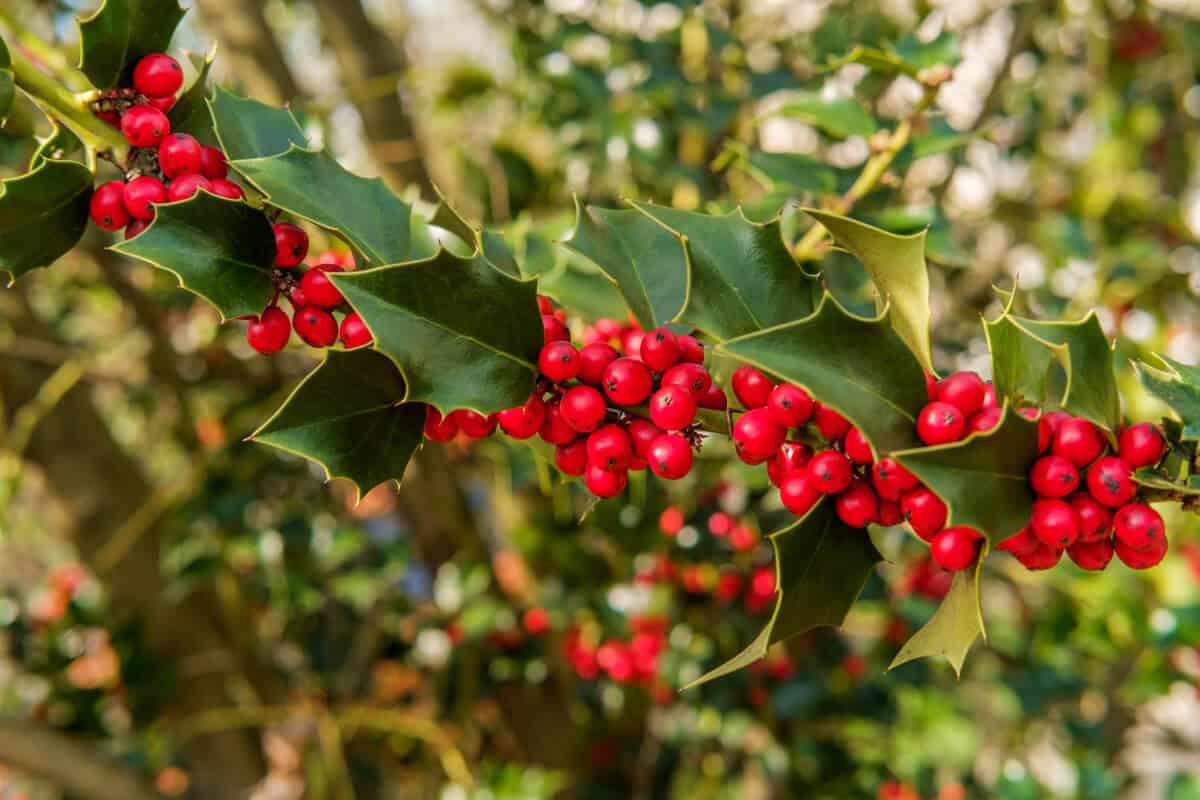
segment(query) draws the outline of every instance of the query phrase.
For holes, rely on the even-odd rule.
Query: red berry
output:
[[[1139,503],[1131,503],[1120,508],[1114,515],[1114,532],[1117,540],[1134,549],[1145,549],[1156,545],[1159,540],[1165,540],[1165,528],[1163,520],[1157,511],[1147,505]]]
[[[561,410],[561,401],[556,398],[546,404],[545,418],[539,434],[544,441],[556,445],[564,445],[573,441],[577,435],[576,430],[568,424]]]
[[[126,227],[123,236],[125,240],[131,239],[138,235],[149,227],[149,223],[142,220],[133,219]]]
[[[835,510],[839,517],[847,526],[855,528],[863,528],[876,520],[879,508],[879,501],[866,479],[857,479],[843,492],[837,495],[835,502]]]
[[[634,417],[627,423],[626,428],[633,445],[634,454],[639,458],[648,459],[651,445],[663,432],[660,428],[649,421],[639,417]]]
[[[1083,569],[1093,571],[1100,571],[1106,568],[1114,553],[1114,545],[1109,539],[1093,541],[1079,541],[1067,548],[1068,555],[1074,563]]]
[[[676,385],[687,389],[698,402],[708,391],[712,384],[712,378],[708,371],[701,365],[689,362],[683,362],[671,367],[662,375],[661,385]]]
[[[724,411],[728,406],[726,394],[721,387],[713,383],[701,398],[697,400],[699,407],[713,410]]]
[[[843,441],[843,451],[855,464],[867,466],[873,463],[874,459],[871,447],[859,429],[855,427],[848,431]]]
[[[712,514],[707,521],[707,527],[710,533],[719,538],[724,538],[732,528],[734,523],[733,519],[729,514],[719,511]]]
[[[920,413],[917,422],[917,432],[922,442],[931,446],[951,443],[961,440],[965,432],[965,419],[959,407],[940,401],[936,401],[925,406]]]
[[[799,516],[805,515],[822,498],[822,493],[817,490],[806,472],[796,472],[789,475],[782,483],[780,487],[780,495],[784,506],[791,512]]]
[[[1069,418],[1060,422],[1055,430],[1052,445],[1052,452],[1069,460],[1078,467],[1085,467],[1097,458],[1104,450],[1104,440],[1096,426],[1088,420],[1081,418]]]
[[[577,377],[581,382],[597,386],[601,385],[605,371],[609,364],[616,360],[619,356],[616,350],[606,343],[602,342],[594,342],[579,350],[579,367]]]
[[[677,337],[678,342],[680,349],[680,360],[688,363],[703,364],[704,360],[704,350],[703,346],[694,336],[684,334]]]
[[[791,441],[785,441],[780,447],[775,455],[768,460],[768,474],[772,483],[778,487],[782,485],[783,481],[793,473],[805,471],[812,455],[811,449],[803,443]]]
[[[274,223],[273,228],[276,252],[274,266],[284,268],[293,268],[302,262],[308,253],[309,245],[309,240],[305,231],[297,225],[286,222]]]
[[[594,463],[588,463],[585,472],[585,484],[591,493],[598,497],[605,498],[613,497],[621,493],[627,485],[628,475],[626,471],[608,470]]]
[[[156,148],[170,132],[170,122],[163,112],[149,105],[140,105],[129,108],[121,117],[120,125],[122,133],[131,146],[139,148]]]
[[[310,305],[297,310],[293,317],[293,325],[296,332],[304,342],[314,347],[328,347],[336,341],[338,336],[338,326],[329,310]]]
[[[679,386],[666,386],[659,389],[652,397],[650,403],[650,413],[652,421],[657,425],[667,431],[681,430],[693,422],[697,409],[696,402],[689,391]]]
[[[452,412],[449,416],[458,426],[461,432],[472,439],[481,439],[490,436],[495,430],[497,423],[495,415],[485,416],[469,409],[459,409]]]
[[[1035,461],[1030,472],[1030,484],[1036,494],[1042,497],[1053,498],[1064,498],[1076,490],[1080,482],[1080,475],[1074,464],[1061,456],[1049,455]]]
[[[532,607],[525,611],[522,617],[522,626],[528,634],[536,636],[546,632],[550,627],[550,618],[548,613],[545,609],[538,607]]]
[[[645,364],[631,358],[618,358],[610,363],[604,371],[603,386],[605,393],[614,403],[624,406],[633,406],[642,403],[650,394],[653,382],[652,374]]]
[[[100,227],[106,230],[117,230],[124,227],[129,223],[130,217],[124,203],[124,184],[120,181],[111,181],[103,184],[95,190],[90,200],[89,213],[92,220]]]
[[[210,190],[212,185],[209,180],[198,173],[188,173],[172,180],[168,188],[168,201],[176,202],[189,199],[201,189]]]
[[[815,454],[811,459],[807,467],[807,473],[812,483],[813,488],[824,494],[837,494],[847,489],[853,478],[852,468],[849,461],[839,452],[832,450],[825,450]]]
[[[640,349],[642,340],[645,336],[640,329],[634,328],[623,329],[621,336],[620,348],[623,352],[632,356],[636,356],[640,358]]]
[[[640,354],[643,362],[656,372],[663,372],[676,364],[680,357],[680,348],[675,334],[668,329],[660,327],[647,332],[642,339],[640,347]]]
[[[130,216],[145,221],[149,221],[153,219],[155,211],[151,204],[167,202],[168,194],[166,186],[158,179],[149,175],[143,175],[134,178],[124,185],[123,202]]]
[[[1079,524],[1079,542],[1092,542],[1110,538],[1112,526],[1112,512],[1099,503],[1088,494],[1082,491],[1071,496],[1069,501],[1076,514]]]
[[[1079,521],[1072,506],[1063,500],[1053,499],[1044,499],[1034,502],[1030,524],[1034,533],[1042,543],[1050,547],[1061,550],[1075,542],[1079,535]]]
[[[997,550],[1008,552],[1019,558],[1031,555],[1039,548],[1043,546],[1029,525],[1027,525],[1016,533],[1006,538],[996,545]]]
[[[633,449],[630,438],[623,427],[610,423],[597,429],[587,437],[587,452],[589,465],[598,465],[605,469],[611,470],[626,471],[632,459]]]
[[[570,341],[570,336],[569,331],[564,323],[551,314],[542,314],[544,344],[553,341]]]
[[[971,372],[961,371],[952,374],[938,382],[936,389],[938,401],[952,405],[959,409],[964,417],[969,417],[977,413],[983,408],[986,391],[985,384],[979,376]]]
[[[983,433],[993,430],[999,423],[1003,413],[1000,408],[993,406],[987,406],[967,420],[966,429],[968,435],[975,433]]]
[[[176,105],[177,98],[172,96],[157,98],[148,98],[148,104],[165,114],[169,113],[171,109]]]
[[[554,341],[544,345],[540,353],[538,363],[539,371],[552,382],[559,383],[568,381],[576,377],[580,368],[579,353],[571,343],[566,341]]]
[[[872,471],[872,482],[875,490],[884,500],[899,501],[903,494],[917,488],[919,484],[919,480],[895,459],[889,456],[885,456],[874,464]]]
[[[997,398],[995,386],[991,380],[984,384],[985,388],[983,402],[983,409],[994,408],[999,406]]]
[[[786,429],[774,422],[769,409],[760,407],[743,413],[733,425],[732,436],[739,459],[749,464],[759,464],[775,455],[786,438]]]
[[[356,312],[351,312],[344,317],[341,323],[339,337],[343,345],[348,348],[355,348],[370,343],[372,339],[372,335],[362,319]]]
[[[339,266],[328,264],[319,264],[308,269],[302,275],[298,285],[309,303],[326,308],[333,308],[345,301],[341,293],[329,278],[327,273],[341,271]]]
[[[1137,487],[1133,481],[1131,467],[1118,457],[1109,456],[1098,459],[1087,471],[1087,488],[1090,495],[1100,503],[1111,508],[1116,508],[1132,501],[1137,494]]]
[[[552,300],[547,296],[539,294],[537,297],[537,302],[540,314],[546,315],[554,313],[554,305]]]
[[[694,458],[692,449],[688,442],[682,435],[674,433],[664,433],[656,438],[651,445],[647,459],[651,470],[660,477],[670,480],[677,480],[687,475],[691,470]]]
[[[576,477],[583,476],[587,468],[588,461],[587,452],[587,438],[581,437],[568,443],[557,445],[555,453],[555,462],[558,469],[565,474]]]
[[[1022,555],[1014,553],[1017,559],[1030,571],[1040,571],[1049,569],[1057,565],[1063,553],[1063,549],[1049,546],[1039,541],[1037,548],[1028,554]]]
[[[564,392],[561,401],[561,409],[562,417],[573,430],[579,433],[590,433],[598,429],[605,419],[607,408],[603,395],[593,387],[577,385]]]
[[[785,428],[799,427],[807,422],[813,413],[813,401],[810,395],[803,389],[790,383],[780,383],[770,392],[766,406],[770,412],[772,420],[777,424]]]
[[[291,322],[284,311],[276,306],[270,306],[263,311],[262,316],[252,319],[247,328],[247,340],[251,347],[259,353],[268,354],[278,352],[286,346],[291,334]]]
[[[211,181],[211,192],[218,196],[233,200],[239,200],[244,196],[244,192],[238,184],[226,179],[216,179]]]
[[[935,375],[927,372],[924,375],[927,392],[928,401],[932,402],[937,399],[937,386],[938,380]]]
[[[211,180],[223,179],[227,177],[228,167],[224,153],[220,149],[209,146],[202,146],[201,153],[200,172]]]
[[[747,409],[751,409],[761,407],[767,404],[772,387],[771,381],[762,373],[752,366],[745,365],[736,369],[732,375],[731,382],[734,393],[740,404]]]
[[[133,71],[133,85],[138,92],[150,98],[164,98],[175,94],[182,86],[184,75],[179,63],[171,57],[163,53],[152,53],[140,58]]]
[[[927,487],[920,487],[904,495],[901,499],[901,508],[905,520],[922,539],[930,541],[934,534],[944,528],[948,514],[948,510],[944,502]]]
[[[1168,549],[1168,539],[1163,535],[1148,547],[1140,549],[1133,548],[1118,538],[1114,542],[1114,549],[1117,556],[1126,566],[1136,570],[1141,570],[1153,567],[1160,563],[1165,556]]]
[[[979,546],[982,536],[975,529],[965,526],[947,527],[932,537],[930,555],[937,564],[948,571],[960,571],[970,566],[977,558]]]
[[[514,439],[523,440],[528,439],[538,433],[544,423],[546,414],[546,406],[540,395],[536,393],[531,395],[524,405],[504,410],[498,414],[498,424],[505,433]]]
[[[669,536],[673,536],[679,532],[683,527],[686,521],[684,514],[677,506],[669,506],[660,514],[659,523],[660,530],[665,534]]]
[[[452,440],[458,433],[458,426],[452,416],[444,417],[434,406],[426,406],[426,418],[424,428],[424,436],[432,441],[445,442]]]
[[[1166,443],[1158,427],[1148,422],[1142,422],[1126,428],[1119,437],[1119,456],[1134,469],[1154,465],[1161,459],[1166,447]]]
[[[167,178],[174,178],[182,175],[201,172],[203,161],[203,148],[195,138],[185,133],[175,133],[164,137],[158,147],[158,156],[160,169]]]
[[[824,438],[832,442],[843,439],[852,424],[839,413],[827,405],[814,401],[812,420]]]
[[[880,499],[877,517],[878,524],[884,527],[889,527],[897,525],[904,521],[903,514],[899,503]]]

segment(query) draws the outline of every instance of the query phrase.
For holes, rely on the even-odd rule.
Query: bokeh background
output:
[[[943,662],[885,669],[904,638],[927,619],[947,585],[915,539],[898,530],[880,534],[888,557],[841,631],[819,630],[776,649],[760,666],[682,694],[675,690],[748,643],[769,612],[773,581],[764,535],[787,522],[762,470],[745,469],[717,442],[680,486],[635,479],[627,495],[593,508],[532,449],[500,440],[424,447],[400,492],[383,486],[356,507],[347,485],[325,483],[310,465],[242,441],[312,364],[307,351],[255,357],[237,324],[226,325],[167,276],[108,252],[95,229],[71,255],[0,294],[0,799],[69,797],[436,798],[440,800],[878,798],[1200,799],[1200,542],[1194,517],[1170,516],[1172,552],[1158,570],[1028,573],[998,555],[983,576],[989,642],[977,645],[960,680]],[[1156,350],[1189,364],[1200,360],[1200,4],[1186,0],[845,1],[433,0],[194,0],[174,46],[200,54],[218,44],[214,78],[268,103],[291,103],[311,133],[354,171],[379,175],[427,211],[435,182],[467,214],[503,228],[524,263],[580,322],[625,316],[619,297],[590,267],[552,244],[572,227],[572,198],[615,205],[624,197],[767,217],[788,203],[818,203],[850,185],[877,129],[894,127],[921,94],[916,82],[837,60],[857,46],[906,48],[958,62],[929,119],[856,215],[901,233],[929,226],[938,366],[988,370],[979,316],[1000,308],[994,287],[1021,289],[1021,303],[1050,318],[1076,318],[1095,306],[1113,337],[1128,413],[1144,419],[1163,412],[1139,389],[1127,363]],[[47,63],[74,57],[75,18],[93,3],[4,0],[0,33]],[[45,120],[21,102],[0,135],[0,175],[20,173]],[[833,289],[850,305],[870,302],[865,274],[846,258]]]

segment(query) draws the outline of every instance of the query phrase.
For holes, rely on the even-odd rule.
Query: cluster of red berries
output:
[[[291,223],[278,222],[273,225],[276,248],[273,277],[276,287],[276,292],[269,305],[259,316],[250,318],[247,330],[247,341],[258,353],[269,354],[278,352],[287,345],[293,329],[302,341],[313,347],[322,348],[331,346],[340,340],[345,347],[354,348],[371,343],[372,335],[360,315],[346,308],[344,298],[328,277],[328,273],[355,269],[354,256],[348,252],[342,255],[332,251],[322,253],[315,264],[298,271],[308,252],[309,241],[304,229]],[[278,304],[280,295],[285,296],[293,307],[291,320]],[[334,312],[341,314],[340,322]]]
[[[184,75],[178,63],[167,54],[155,53],[144,57],[134,66],[133,87],[111,90],[95,103],[96,115],[121,131],[131,146],[125,169],[125,180],[110,181],[98,186],[90,201],[90,217],[101,228],[112,231],[124,228],[124,238],[129,239],[141,233],[154,218],[154,204],[186,200],[201,188],[223,197],[239,200],[243,195],[242,187],[229,179],[225,154],[218,148],[205,146],[187,133],[172,133],[166,112],[174,105]]]
[[[579,677],[588,680],[594,680],[603,674],[618,683],[643,685],[649,687],[655,687],[660,657],[667,645],[666,620],[661,617],[638,617],[631,620],[632,636],[627,639],[611,638],[600,642],[580,628],[570,628],[564,639],[564,653]]]

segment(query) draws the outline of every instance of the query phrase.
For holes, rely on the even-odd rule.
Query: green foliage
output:
[[[80,44],[80,68],[97,88],[106,89],[121,85],[128,85],[135,65],[145,55],[166,50],[177,26],[185,14],[184,9],[174,0],[104,0],[93,15],[79,22]]]
[[[89,202],[92,192],[93,175],[83,164],[73,161],[56,161],[42,158],[29,173],[5,180],[0,185],[0,272],[8,272],[11,282],[30,270],[51,264],[77,244],[87,227]]]
[[[7,46],[2,37],[0,37],[0,124],[7,117],[15,92],[14,78],[11,66],[11,58]]]
[[[172,131],[190,134],[206,145],[217,145],[218,141],[214,131],[213,115],[207,105],[209,94],[208,77],[216,52],[215,48],[202,57],[190,53],[190,58],[196,70],[196,77],[190,85],[182,89],[175,103],[168,113]]]
[[[986,635],[980,604],[980,576],[984,559],[982,554],[975,568],[955,572],[950,590],[937,610],[925,625],[907,641],[890,664],[890,670],[915,659],[941,656],[947,659],[955,670],[956,675],[960,675],[968,652],[976,639]]]
[[[779,113],[785,116],[797,118],[818,128],[830,136],[839,139],[855,136],[869,137],[878,129],[878,125],[870,113],[856,99],[848,97],[830,97],[816,91],[800,91],[791,96],[788,102],[780,108]]]
[[[1169,406],[1179,417],[1183,424],[1182,439],[1186,441],[1200,441],[1200,368],[1186,365],[1164,356],[1157,356],[1164,369],[1158,369],[1144,363],[1138,363],[1137,370],[1143,386]]]
[[[439,191],[439,203],[429,224],[444,228],[454,234],[468,246],[472,254],[476,253],[489,264],[495,268],[515,278],[522,277],[521,270],[511,250],[501,234],[477,227],[464,218]]]
[[[30,160],[31,169],[37,167],[43,160],[77,160],[84,155],[84,146],[77,136],[67,127],[52,123],[52,130],[47,136],[39,141],[38,146]]]
[[[219,86],[215,86],[211,99],[206,101],[210,111],[214,132],[222,150],[231,161],[268,157],[284,153],[292,146],[307,147],[307,142],[302,128],[290,110],[275,108],[251,99],[243,98]]]

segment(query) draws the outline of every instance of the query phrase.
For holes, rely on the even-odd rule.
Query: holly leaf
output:
[[[1165,369],[1158,369],[1143,362],[1134,364],[1143,386],[1165,403],[1178,415],[1183,425],[1181,436],[1182,441],[1200,441],[1200,367],[1189,366],[1161,355],[1155,356]]]
[[[4,121],[8,114],[15,92],[14,75],[11,66],[11,58],[4,40],[0,36],[0,124]]]
[[[850,97],[827,97],[817,91],[800,91],[789,94],[789,100],[778,109],[776,113],[801,120],[821,130],[832,138],[843,139],[853,136],[870,137],[878,128],[875,118],[855,99]]]
[[[226,319],[261,313],[271,299],[274,290],[270,275],[275,255],[274,237],[271,224],[263,213],[240,201],[226,199],[202,191],[187,200],[156,206],[155,219],[147,229],[133,239],[114,245],[112,249],[175,274],[181,287],[209,301]]]
[[[893,453],[903,466],[913,473],[947,504],[949,511],[948,524],[970,526],[985,534],[991,543],[995,544],[1024,527],[1031,515],[1034,496],[1028,482],[1028,470],[1038,455],[1038,423],[1023,417],[1006,406],[999,425],[991,431],[973,434],[960,442]]]
[[[648,204],[630,202],[633,207],[669,230],[684,247],[687,266],[687,290],[682,309],[673,319],[699,329],[718,339],[728,339],[792,321],[813,312],[820,290],[820,281],[797,264],[783,240],[779,216],[763,224],[751,222],[737,209],[725,215],[710,215]],[[641,270],[645,272],[654,266],[647,263]]]
[[[229,161],[267,157],[285,153],[291,146],[306,147],[307,143],[302,127],[290,110],[277,108],[242,97],[216,86],[210,99],[206,101],[213,121],[214,132]]]
[[[434,188],[440,201],[430,223],[450,232],[494,267],[515,278],[521,278],[521,271],[511,250],[502,236],[494,231],[487,230],[472,224],[452,206],[437,187]]]
[[[137,62],[147,54],[166,51],[175,30],[186,12],[175,0],[104,0],[92,16],[79,21],[80,47],[80,68],[97,89],[106,89],[131,83],[133,69]]]
[[[1152,468],[1142,468],[1135,471],[1132,477],[1135,483],[1147,489],[1184,495],[1195,496],[1200,495],[1200,476],[1189,476],[1184,480],[1172,480],[1164,476]]]
[[[65,126],[60,126],[51,118],[52,131],[44,138],[39,140],[38,146],[30,160],[30,166],[32,170],[46,160],[62,161],[67,160],[80,160],[72,157],[84,155],[85,148],[75,133]]]
[[[323,362],[304,378],[274,415],[248,438],[318,463],[326,473],[326,479],[343,478],[355,484],[356,501],[370,489],[388,480],[400,481],[407,464],[422,439],[425,411],[422,405],[399,403],[405,392],[405,383],[394,365],[384,356],[366,347],[349,351],[327,350]]]
[[[738,655],[684,687],[689,689],[735,672],[764,657],[771,645],[819,626],[841,626],[864,586],[873,568],[882,558],[865,531],[848,527],[838,517],[831,502],[822,501],[799,521],[769,537],[775,556],[777,594],[773,613],[760,634]]]
[[[903,38],[891,48],[897,57],[902,60],[906,67],[905,71],[914,76],[924,69],[938,65],[955,66],[961,59],[958,37],[951,32],[943,31],[930,42],[922,42],[910,35]]]
[[[77,244],[87,227],[93,175],[83,164],[73,161],[60,161],[41,158],[30,172],[0,182],[0,271],[10,274],[9,284],[32,269],[49,265]]]
[[[430,403],[444,412],[465,407],[486,414],[525,403],[533,388],[536,371],[535,363],[542,344],[542,328],[536,302],[536,281],[519,281],[476,258],[465,258],[444,250],[425,260],[348,273],[331,273],[331,279],[373,334],[376,348],[394,361],[408,384],[404,401]]]
[[[949,590],[942,603],[927,623],[909,639],[890,664],[889,670],[913,660],[936,656],[945,657],[959,676],[968,651],[978,637],[986,637],[979,596],[980,572],[986,551],[980,557],[974,569],[956,572]]]
[[[1031,335],[1014,322],[1010,316],[1005,314],[992,321],[983,320],[992,361],[993,382],[998,398],[1008,398],[1013,401],[1026,400],[1040,406],[1052,399],[1049,379],[1051,366],[1056,362],[1066,368],[1069,364],[1067,345],[1056,345]],[[1052,401],[1057,402],[1062,398],[1056,397]]]
[[[188,133],[206,145],[217,145],[218,141],[213,128],[213,116],[208,107],[208,77],[216,52],[215,45],[206,55],[188,54],[196,71],[196,76],[192,83],[180,93],[177,100],[168,113],[170,127],[173,132]]]
[[[614,283],[637,320],[647,331],[663,325],[679,316],[687,299],[688,285],[688,264],[679,237],[651,217],[636,209],[607,209],[594,206],[582,206],[576,201],[576,222],[573,234],[564,244],[596,265]]]
[[[813,209],[802,209],[828,230],[838,244],[853,254],[864,266],[872,278],[879,295],[879,306],[890,308],[889,318],[896,332],[910,347],[925,371],[933,372],[930,338],[931,315],[929,278],[925,258],[926,231],[906,236],[894,234],[849,218]]]
[[[815,313],[807,317],[723,342],[716,351],[755,366],[786,381],[802,386],[821,401],[830,405],[859,428],[879,454],[919,446],[916,431],[916,416],[928,401],[922,367],[909,347],[896,333],[887,310],[876,319],[865,319],[850,314],[827,293]]]
[[[410,228],[411,208],[394,194],[380,178],[366,179],[349,172],[326,152],[303,149],[294,145],[285,152],[273,157],[233,160],[230,165],[266,196],[270,204],[335,232],[353,246],[361,256],[360,265],[377,266],[407,261],[415,256]]]

